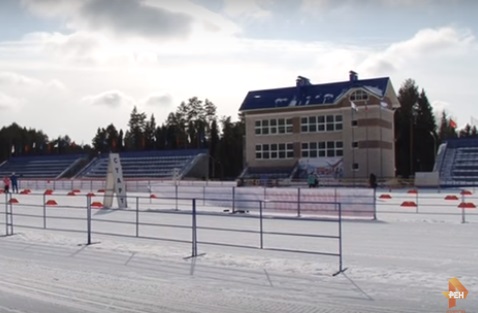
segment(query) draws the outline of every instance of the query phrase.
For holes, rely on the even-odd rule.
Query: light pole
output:
[[[433,140],[433,166],[432,171],[435,166],[437,150],[437,140],[434,132],[433,131],[429,131],[429,134],[432,136]]]
[[[414,172],[414,159],[413,161],[414,153],[414,145],[413,130],[416,122],[417,116],[416,106],[417,107],[418,107],[418,103],[414,103],[416,104],[411,108],[410,117],[410,174],[411,176]]]
[[[209,157],[212,161],[212,177],[215,178],[215,171],[216,163],[219,164],[221,173],[221,179],[223,179],[224,172],[223,170],[223,166],[221,162],[213,157],[213,156],[209,154]],[[208,172],[209,174],[209,169]],[[210,176],[209,179],[211,178]]]

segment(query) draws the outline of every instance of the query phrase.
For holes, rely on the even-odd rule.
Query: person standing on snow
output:
[[[6,176],[3,178],[4,186],[4,192],[7,193],[9,192],[10,182],[10,180],[8,176]]]
[[[18,193],[18,180],[16,174],[15,176],[15,172],[14,171],[10,177],[11,185],[11,189],[12,193]]]

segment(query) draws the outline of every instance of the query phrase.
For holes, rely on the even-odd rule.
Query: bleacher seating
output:
[[[456,186],[463,185],[478,185],[478,138],[463,138],[461,139],[455,139],[447,141],[442,161],[439,166],[440,170],[440,179],[442,185],[452,185]]]
[[[124,178],[174,178],[182,175],[184,171],[199,154],[207,154],[207,150],[156,150],[152,151],[148,151],[126,152],[120,153],[120,159]],[[108,154],[102,154],[94,160],[79,173],[76,177],[83,178],[105,178],[108,168]]]
[[[0,176],[10,176],[14,171],[18,177],[19,176],[26,178],[48,178],[52,179],[59,178],[64,173],[78,162],[87,158],[87,155],[73,154],[75,155],[55,155],[33,156],[12,157],[0,166]]]

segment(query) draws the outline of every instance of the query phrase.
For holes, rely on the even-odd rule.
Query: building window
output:
[[[354,128],[355,127],[358,125],[357,120],[352,120],[351,124]]]
[[[323,116],[319,116],[318,119],[318,131],[320,132],[324,132],[325,130],[325,117]]]
[[[293,127],[293,125],[292,118],[288,118],[290,119],[286,119],[286,133],[288,134],[292,133]]]
[[[301,144],[301,156],[305,158],[330,157],[343,156],[343,142],[339,141],[328,141],[326,142],[306,142]]]
[[[301,156],[304,158],[308,158],[309,156],[309,143],[302,143],[301,146]]]
[[[257,144],[255,147],[255,151],[256,159],[286,159],[293,158],[293,143],[282,143],[280,144]]]
[[[342,115],[328,115],[324,116],[317,116],[301,117],[301,132],[324,132],[341,131],[343,128],[343,119]]]
[[[338,131],[343,129],[343,119],[342,115],[335,115],[334,124],[334,130]]]
[[[262,123],[262,135],[268,135],[269,133],[269,120],[263,120]]]
[[[261,122],[260,120],[256,121],[255,122],[255,133],[256,135],[260,135],[262,133]]]
[[[350,100],[353,101],[363,101],[368,100],[368,95],[365,91],[361,90],[357,90],[350,95]]]
[[[285,119],[271,119],[261,120],[255,121],[255,135],[268,135],[287,134],[292,133],[292,119]]]
[[[262,159],[262,146],[260,145],[256,145],[255,147],[255,151],[256,159]]]
[[[343,142],[339,141],[336,141],[335,144],[335,156],[343,156]]]
[[[359,169],[359,164],[357,163],[353,163],[352,168],[354,171],[360,170]]]
[[[325,157],[326,155],[326,142],[319,142],[318,145],[318,157]]]
[[[294,157],[293,148],[293,144],[291,143],[287,143],[286,146],[286,158],[292,158]]]
[[[277,134],[277,120],[275,119],[271,119],[270,122],[270,134]]]
[[[356,141],[352,142],[352,148],[358,148],[358,143],[359,142]]]
[[[279,129],[279,134],[284,134],[285,132],[285,119],[282,118],[278,120],[278,126],[279,124],[278,131]]]

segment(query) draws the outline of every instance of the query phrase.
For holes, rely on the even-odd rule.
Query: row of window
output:
[[[290,159],[294,157],[293,148],[293,143],[281,143],[279,144],[256,144],[255,151],[256,159]]]
[[[341,131],[343,128],[343,119],[342,115],[327,115],[323,116],[317,116],[301,117],[301,133],[318,132],[324,132]],[[278,119],[268,119],[255,121],[255,134],[259,135],[291,134],[293,130],[292,118],[280,118]]]
[[[272,134],[270,135],[281,134],[292,134],[292,119],[290,118],[286,119],[282,118],[274,119],[259,120],[255,121],[255,135],[267,135]]]
[[[326,141],[324,142],[309,142],[301,144],[301,153],[302,157],[306,158],[329,157],[338,157],[343,156],[343,141]],[[255,147],[255,151],[256,159],[290,159],[294,157],[293,144],[291,143],[281,143],[279,144],[257,144]]]
[[[343,141],[327,141],[325,142],[307,142],[301,144],[301,153],[302,157],[306,158],[329,157],[336,157],[343,156]]]
[[[320,132],[339,131],[343,129],[343,120],[342,115],[328,115],[324,116],[317,116],[301,117],[301,132]]]

